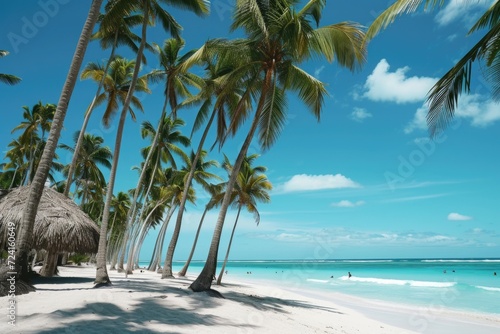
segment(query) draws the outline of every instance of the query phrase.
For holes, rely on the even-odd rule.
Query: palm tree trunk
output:
[[[182,222],[183,214],[186,205],[190,187],[196,170],[197,163],[201,154],[203,147],[205,141],[212,123],[215,117],[216,113],[215,107],[214,109],[201,138],[197,150],[196,154],[191,164],[191,168],[188,175],[184,188],[177,216],[176,223],[172,238],[170,243],[168,249],[163,269],[162,278],[173,278],[172,267],[172,262],[179,235]]]
[[[57,274],[57,267],[58,253],[55,253],[51,251],[48,251],[45,257],[44,263],[40,271],[40,275],[46,277],[51,277]]]
[[[252,124],[238,155],[226,187],[226,191],[223,199],[215,228],[206,262],[201,272],[195,281],[189,286],[193,291],[198,292],[210,290],[217,264],[218,249],[226,215],[231,201],[232,190],[234,186],[243,161],[245,157],[258,125],[261,112],[262,112],[273,74],[273,70],[267,70],[265,78],[256,112]]]
[[[77,80],[79,71],[95,24],[97,20],[103,0],[94,0],[92,3],[75,51],[66,80],[64,84],[52,123],[50,134],[32,183],[23,216],[22,222],[18,231],[16,249],[16,271],[20,278],[17,282],[16,294],[21,294],[33,291],[33,287],[20,282],[29,280],[28,272],[29,268],[28,254],[31,250],[33,229],[36,214],[43,191],[44,185],[48,175],[63,125],[70,99]],[[0,284],[5,285],[9,284],[6,278],[11,270],[2,268],[0,271]],[[3,292],[7,293],[9,289],[1,289],[3,296]]]
[[[178,275],[182,277],[186,275],[187,270],[189,266],[195,251],[198,239],[201,229],[205,216],[208,211],[208,206],[207,204],[204,211],[198,226],[193,245],[191,251],[185,264],[181,270],[182,271],[179,271]]]
[[[106,200],[101,225],[101,234],[99,242],[99,247],[97,257],[97,263],[96,278],[94,283],[98,286],[109,285],[111,282],[107,273],[106,264],[106,240],[107,228],[115,179],[119,156],[122,136],[125,119],[129,109],[131,100],[134,93],[141,64],[143,50],[145,46],[147,26],[149,20],[149,16],[146,10],[143,21],[142,30],[142,39],[137,54],[133,75],[127,95],[124,102],[117,134],[117,139],[115,145],[115,150],[113,156],[113,164],[111,170],[107,192]]]
[[[89,107],[85,114],[84,120],[76,143],[72,159],[69,169],[65,187],[64,191],[64,195],[68,196],[71,185],[73,181],[73,175],[75,171],[78,160],[79,153],[82,145],[85,132],[92,113],[94,109],[97,99],[101,92],[108,70],[113,59],[115,54],[118,36],[118,29],[115,35],[115,39],[112,48],[110,56],[105,67],[104,74],[99,84],[95,95]]]
[[[241,204],[238,209],[237,215],[235,221],[230,238],[227,251],[226,254],[221,270],[216,282],[217,285],[221,285],[222,277],[224,273],[228,259],[235,231],[238,221],[241,210]]]

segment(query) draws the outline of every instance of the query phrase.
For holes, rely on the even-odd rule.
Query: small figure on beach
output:
[[[348,278],[351,278],[352,276],[350,272],[348,272]]]
[[[443,273],[446,274],[446,270],[443,270]]]

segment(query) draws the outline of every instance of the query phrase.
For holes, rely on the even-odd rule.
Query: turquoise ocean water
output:
[[[307,289],[318,292],[325,291],[342,293],[371,299],[408,304],[423,307],[441,308],[471,312],[500,314],[500,259],[385,259],[381,260],[327,260],[315,261],[311,260],[261,261],[229,261],[227,265],[227,279],[241,280],[259,283],[270,282],[275,285],[300,290]],[[193,261],[187,274],[195,274],[200,272],[204,264],[200,261]],[[175,262],[173,268],[175,272],[181,269],[185,262]],[[141,266],[147,264],[141,262]],[[352,276],[348,276],[349,271]]]

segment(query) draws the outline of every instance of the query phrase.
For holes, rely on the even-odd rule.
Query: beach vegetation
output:
[[[250,118],[251,124],[233,166],[219,213],[211,244],[205,264],[200,274],[190,286],[193,291],[210,291],[217,264],[217,258],[221,234],[227,212],[231,202],[232,193],[242,164],[252,141],[256,135],[263,150],[267,150],[274,144],[285,124],[286,116],[286,95],[288,91],[295,92],[311,113],[319,120],[324,98],[327,94],[323,83],[297,66],[314,56],[321,56],[351,70],[355,70],[364,62],[366,53],[363,28],[358,23],[346,22],[315,28],[320,23],[321,13],[327,1],[309,1],[299,10],[295,9],[296,1],[283,0],[265,1],[254,0],[236,2],[231,30],[242,30],[247,37],[229,42],[225,50],[231,50],[234,57],[241,58],[241,65],[222,78],[230,87],[244,79],[245,96],[251,96],[255,104],[252,116],[237,107],[233,112],[227,134],[221,144],[227,139],[229,134],[235,134],[237,130],[246,119]],[[242,97],[242,103],[247,101]]]
[[[473,64],[479,62],[486,65],[483,72],[487,82],[492,86],[492,97],[496,100],[500,99],[500,2],[496,1],[490,6],[468,31],[468,35],[475,33],[482,33],[482,38],[458,60],[453,67],[444,74],[429,91],[427,98],[428,111],[427,116],[427,122],[430,134],[435,137],[448,125],[453,118],[458,105],[459,97],[462,93],[469,94],[471,90],[471,83]],[[406,13],[413,13],[423,6],[425,11],[445,5],[445,0],[397,0],[376,18],[367,31],[366,36],[367,41],[374,37],[383,29],[387,28],[397,17]]]

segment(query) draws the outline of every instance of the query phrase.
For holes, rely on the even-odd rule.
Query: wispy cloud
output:
[[[298,175],[294,175],[290,180],[286,182],[282,185],[282,189],[284,192],[311,191],[329,189],[352,188],[357,188],[361,186],[352,180],[340,174],[314,175],[300,174]]]
[[[381,231],[366,231],[354,230],[343,228],[333,228],[331,229],[323,229],[314,231],[297,229],[268,231],[262,233],[258,232],[247,234],[247,236],[260,239],[268,239],[282,242],[295,243],[324,244],[330,247],[338,247],[347,245],[352,246],[396,245],[413,246],[446,246],[463,245],[466,243],[474,243],[474,241],[465,241],[452,236],[431,232],[403,232]]]
[[[465,23],[469,27],[472,22],[476,21],[481,11],[489,7],[498,0],[477,0],[473,1],[461,0],[451,0],[443,9],[439,11],[435,18],[436,22],[441,26],[445,26],[455,21],[461,21]]]
[[[338,207],[349,208],[361,206],[365,204],[365,202],[364,201],[360,201],[352,202],[348,200],[340,200],[342,201],[332,203],[331,206],[334,207]]]
[[[390,202],[405,202],[423,200],[442,197],[449,195],[450,194],[444,193],[441,194],[434,194],[417,196],[405,197],[398,198],[386,200],[385,202],[389,203]]]
[[[371,116],[373,115],[365,110],[367,109],[361,108],[357,108],[357,106],[351,114],[350,113],[350,118],[355,121],[359,122],[363,122],[365,119],[373,117]]]
[[[411,69],[407,67],[400,68],[393,72],[389,72],[390,66],[386,59],[382,59],[377,65],[373,71],[368,77],[364,85],[364,97],[374,101],[384,101],[400,103],[407,103],[423,101],[430,89],[438,79],[427,77],[408,77],[407,72]]]
[[[450,213],[449,215],[448,213],[447,219],[451,221],[465,221],[472,220],[473,218],[469,216],[464,215],[457,213]]]
[[[479,94],[472,94],[468,95],[461,95],[454,114],[456,119],[462,119],[469,120],[472,126],[479,127],[484,127],[489,126],[498,121],[500,121],[500,103],[491,100],[486,97]],[[404,132],[408,134],[413,132],[415,130],[427,130],[427,124],[426,119],[428,110],[428,106],[425,102],[416,112],[412,121],[405,127]]]
[[[314,73],[314,77],[318,79],[321,73],[325,68],[325,66],[323,65],[321,66],[320,67],[315,69]]]

